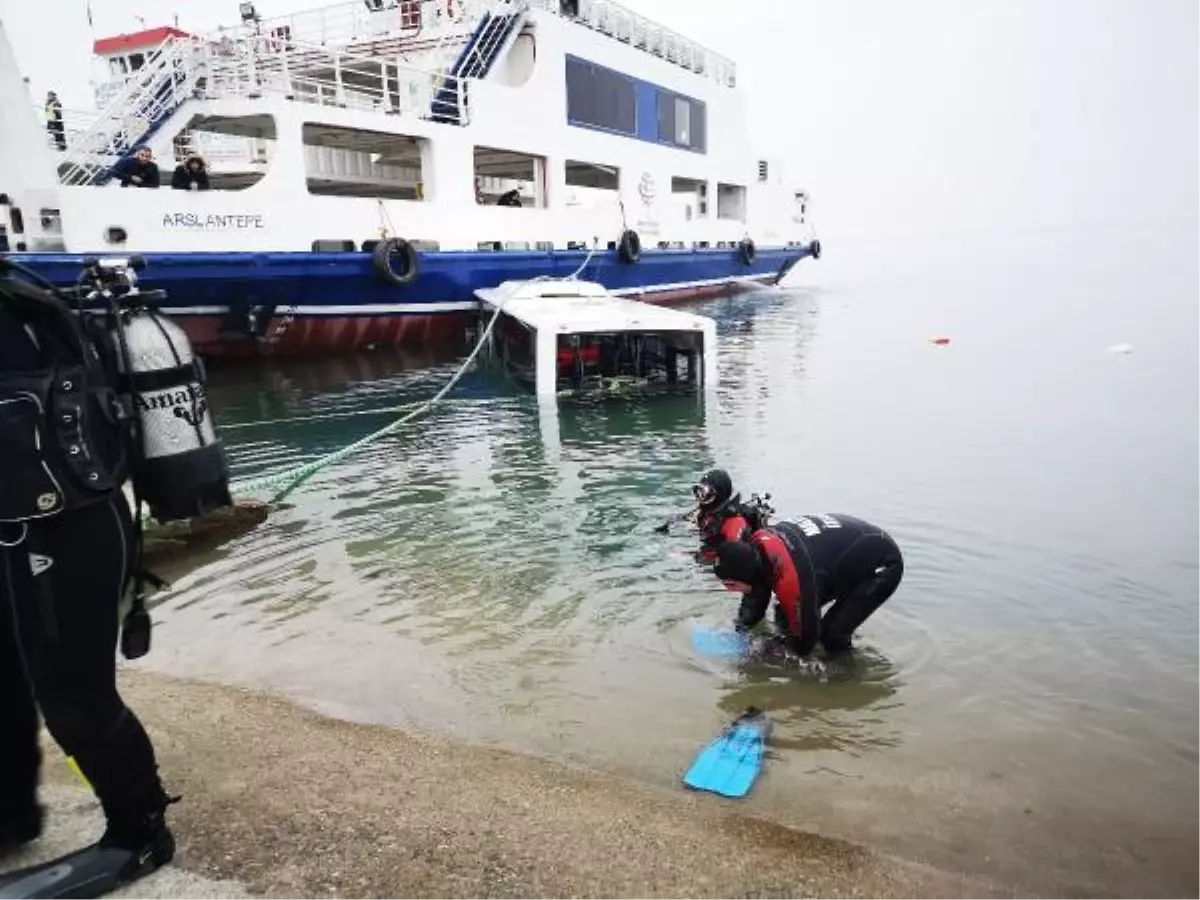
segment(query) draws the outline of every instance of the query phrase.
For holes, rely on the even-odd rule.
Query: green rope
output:
[[[350,445],[302,465],[277,473],[231,484],[231,494],[243,494],[280,488],[280,492],[271,499],[270,503],[278,503],[317,472],[346,458],[363,447],[396,431],[404,425],[431,408],[449,392],[473,362],[487,341],[506,303],[507,297],[498,303],[492,316],[471,352],[445,386],[431,399],[422,403],[405,415]],[[564,278],[555,278],[540,276],[530,281],[575,281],[588,265],[597,249],[595,244],[578,268],[570,275]]]
[[[270,502],[278,503],[318,472],[348,457],[362,448],[394,432],[431,408],[449,392],[473,362],[488,339],[505,304],[500,302],[474,348],[445,386],[432,398],[419,404],[409,412],[385,426],[342,448],[304,464],[273,474],[230,484],[231,494],[238,495],[280,489]]]

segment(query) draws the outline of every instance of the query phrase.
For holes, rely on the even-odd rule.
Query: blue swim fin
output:
[[[719,628],[695,622],[692,628],[692,639],[693,647],[699,654],[710,657],[732,659],[746,657],[750,651],[750,644],[747,636],[729,628]]]
[[[708,791],[729,797],[744,797],[750,790],[760,771],[765,750],[765,742],[771,732],[771,722],[761,710],[751,707],[726,727],[722,734],[701,751],[683,777],[684,784],[694,789]]]

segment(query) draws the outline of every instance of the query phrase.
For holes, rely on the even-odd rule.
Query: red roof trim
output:
[[[156,47],[170,37],[189,37],[188,33],[176,28],[168,26],[164,26],[133,33],[98,39],[94,42],[93,51],[95,55],[105,55],[151,47]]]

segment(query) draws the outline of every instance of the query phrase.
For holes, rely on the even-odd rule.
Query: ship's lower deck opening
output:
[[[204,161],[211,190],[243,190],[259,182],[266,174],[276,152],[277,138],[275,120],[269,115],[236,116],[205,116],[197,115],[172,139],[172,153],[176,164],[185,164],[190,156],[198,156]]]
[[[509,150],[476,146],[474,150],[474,172],[477,204],[486,205],[541,208],[546,206],[545,177],[545,160],[541,157]]]
[[[405,135],[368,131],[306,122],[303,128],[306,179],[309,192],[314,195],[413,200],[425,200],[422,159],[423,139]]]

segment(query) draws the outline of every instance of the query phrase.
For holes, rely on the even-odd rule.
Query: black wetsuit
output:
[[[129,507],[119,489],[88,504],[42,518],[0,524],[0,700],[0,836],[15,840],[35,803],[40,764],[38,709],[63,752],[72,755],[95,789],[108,819],[110,837],[119,844],[127,838],[133,847],[147,815],[163,809],[168,801],[158,777],[154,751],[144,728],[118,695],[115,676],[120,601],[130,578],[133,531]],[[38,368],[37,348],[23,326],[5,314],[0,297],[0,379],[7,373]],[[5,418],[0,414],[0,442],[4,441]]]
[[[776,622],[794,651],[804,656],[810,653],[819,638],[828,651],[849,650],[851,634],[897,589],[903,574],[903,558],[897,545],[884,530],[864,520],[841,514],[808,515],[794,522],[781,522],[755,532],[750,539],[769,575],[743,598],[737,620],[738,628],[751,628],[765,617],[773,593],[777,599]],[[822,607],[833,604],[822,618]]]

